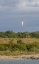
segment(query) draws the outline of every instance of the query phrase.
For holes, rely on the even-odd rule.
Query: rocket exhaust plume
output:
[[[22,27],[24,23],[23,22],[22,20]]]

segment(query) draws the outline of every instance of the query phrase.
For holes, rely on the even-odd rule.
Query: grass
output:
[[[14,47],[13,50],[13,51],[8,50],[10,49],[3,51],[5,50],[1,51],[0,50],[0,55],[12,56],[25,55],[29,54],[27,55],[32,54],[39,54],[39,39],[33,38],[0,38],[0,49],[2,46],[2,50],[4,47],[4,50],[6,46],[9,42],[10,46],[11,49],[12,47],[11,48],[12,44],[11,46],[12,42]],[[18,42],[18,43],[16,42],[21,40],[22,42],[23,43]],[[10,45],[10,43],[11,43],[11,44]]]
[[[16,43],[17,43],[17,40],[22,40],[22,42],[27,43],[39,42],[39,39],[33,38],[0,38],[0,44],[4,44],[9,43],[9,41],[13,39],[13,42]]]

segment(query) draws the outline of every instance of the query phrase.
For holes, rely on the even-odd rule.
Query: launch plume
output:
[[[23,22],[22,20],[22,27],[24,23]]]

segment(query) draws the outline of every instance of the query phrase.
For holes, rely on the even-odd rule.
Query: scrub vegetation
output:
[[[0,51],[2,52],[1,55],[16,55],[29,53],[33,53],[31,52],[38,53],[39,55],[39,43],[35,42],[31,43],[26,44],[28,43],[24,43],[20,40],[17,41],[17,43],[13,43],[13,40],[12,40],[7,44],[0,44]],[[14,54],[14,52],[15,52],[15,53]],[[17,53],[16,54],[16,52],[17,52]],[[4,53],[5,54],[3,54],[3,53]]]
[[[37,54],[35,53],[39,54],[39,31],[35,32],[20,32],[16,33],[12,31],[7,31],[5,32],[0,32],[0,55],[9,55],[7,56],[12,55],[20,55],[25,54],[23,55],[28,54],[34,53]]]
[[[10,30],[5,32],[0,32],[0,37],[3,38],[39,38],[39,31],[33,32],[18,32],[16,33],[11,30],[10,32]]]

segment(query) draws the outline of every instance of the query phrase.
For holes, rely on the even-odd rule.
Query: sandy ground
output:
[[[39,60],[39,55],[25,55],[19,56],[21,55],[17,56],[1,56],[0,54],[0,60],[21,60],[32,59]]]

